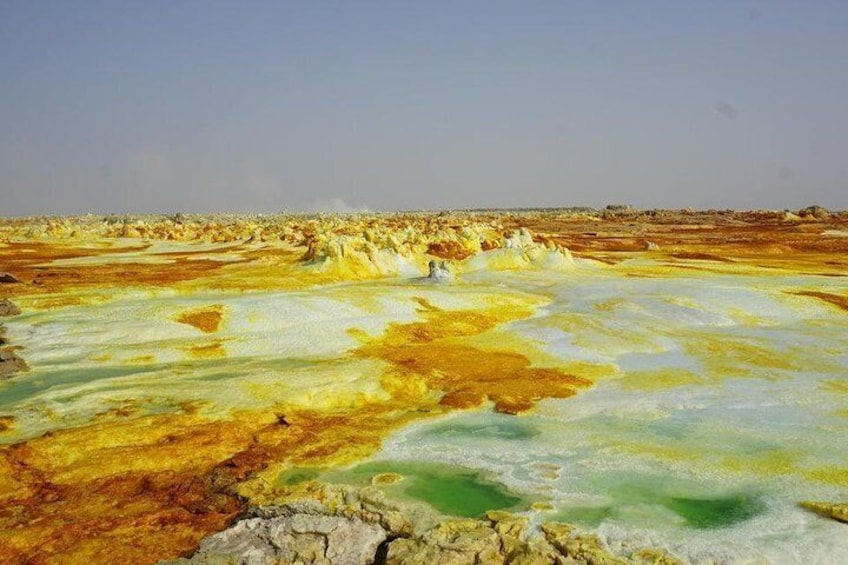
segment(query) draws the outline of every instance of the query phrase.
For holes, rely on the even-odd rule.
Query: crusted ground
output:
[[[213,414],[208,406],[185,402],[164,413],[146,413],[132,403],[112,407],[92,419],[0,445],[0,561],[12,563],[149,563],[193,552],[204,537],[227,527],[264,493],[262,486],[286,466],[347,464],[371,455],[386,435],[411,422],[453,410],[484,406],[508,413],[528,412],[541,398],[564,398],[592,385],[593,373],[546,363],[533,344],[505,334],[503,325],[530,316],[539,305],[527,297],[491,296],[486,305],[471,309],[438,307],[424,299],[416,299],[413,320],[392,322],[380,333],[352,332],[351,358],[379,364],[379,394],[364,395],[347,404],[277,404]],[[842,213],[625,211],[482,212],[336,216],[65,218],[0,219],[1,297],[25,314],[78,306],[95,308],[118,291],[155,290],[189,297],[202,292],[256,293],[311,289],[331,282],[399,277],[426,277],[429,260],[443,260],[459,275],[481,269],[569,270],[577,259],[618,267],[620,276],[661,277],[682,273],[795,273],[842,277],[848,275],[848,215]],[[191,359],[226,359],[226,342],[214,339],[228,313],[219,303],[202,303],[175,316],[173,321],[199,332],[198,343],[184,353]],[[26,378],[27,343],[15,342],[2,355],[10,379]],[[845,295],[798,288],[792,295],[844,311]],[[0,434],[14,434],[21,426],[16,413],[0,413]],[[142,356],[132,361],[141,367],[152,361]],[[645,258],[646,262],[624,263],[627,258]]]

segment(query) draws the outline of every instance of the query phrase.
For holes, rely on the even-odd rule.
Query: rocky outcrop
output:
[[[580,534],[570,525],[550,522],[531,529],[528,517],[501,511],[489,511],[484,519],[446,519],[427,529],[414,528],[412,522],[398,507],[386,501],[380,491],[371,487],[361,488],[333,485],[316,485],[304,491],[291,503],[253,508],[248,515],[228,529],[205,539],[192,557],[163,562],[159,565],[213,565],[306,563],[321,564],[459,565],[464,564],[531,565],[554,564],[610,565],[650,564],[657,565],[678,565],[682,562],[662,549],[647,548],[637,549],[624,556],[610,551],[597,536]],[[304,495],[316,498],[303,499]]]
[[[848,523],[848,503],[840,503],[818,502],[805,501],[801,503],[801,506],[810,510],[822,516],[843,522]]]
[[[15,316],[21,313],[21,310],[13,303],[7,299],[0,299],[0,317],[4,317]]]
[[[5,334],[7,328],[2,324],[0,324],[0,352],[0,380],[2,380],[10,378],[19,372],[29,370],[26,362],[17,353],[19,347],[7,345],[8,341]],[[21,313],[20,309],[13,303],[7,299],[2,299],[0,302],[0,316],[14,316]]]
[[[8,284],[13,283],[19,283],[20,281],[18,278],[11,274],[6,272],[0,272],[0,283]]]
[[[489,511],[486,520],[452,520],[444,522],[417,538],[395,540],[388,545],[386,563],[392,565],[468,564],[513,565],[569,564],[594,565],[633,565],[637,564],[668,565],[682,565],[681,561],[662,549],[648,548],[639,549],[626,556],[613,554],[595,535],[579,535],[571,525],[551,522],[542,524],[540,531],[528,529],[528,518],[504,512]]]
[[[848,217],[847,211],[829,211],[816,204],[797,211],[797,216],[784,210],[678,210],[668,209],[638,210],[627,204],[613,203],[602,209],[583,207],[499,210],[459,210],[448,212],[420,212],[345,214],[253,214],[243,215],[223,214],[209,215],[189,214],[151,215],[0,218],[0,237],[94,240],[101,238],[129,238],[151,240],[262,243],[284,242],[293,246],[306,248],[313,244],[321,245],[321,240],[343,235],[366,239],[379,248],[391,248],[390,238],[402,246],[413,245],[423,253],[442,259],[461,261],[477,252],[491,250],[514,228],[524,226],[541,232],[556,233],[574,227],[578,236],[591,224],[605,220],[612,227],[617,226],[633,231],[628,222],[640,222],[640,228],[699,223],[703,224],[750,225],[793,220],[844,222]],[[674,228],[672,240],[677,240],[681,233]]]
[[[819,220],[828,219],[830,215],[828,211],[823,207],[819,205],[812,205],[798,211],[797,215],[803,218],[811,218]]]
[[[468,563],[493,564],[505,562],[497,534],[491,527],[477,520],[455,520],[445,522],[416,539],[399,539],[389,544],[385,563],[392,564],[427,565],[437,563],[449,565]]]
[[[28,370],[28,367],[26,363],[16,352],[14,347],[4,347],[0,349],[0,380],[10,378],[19,372]]]
[[[258,517],[241,520],[232,527],[203,541],[200,548],[191,559],[181,559],[170,563],[230,565],[285,563],[305,563],[335,565],[362,565],[374,563],[379,546],[386,538],[386,531],[378,525],[365,522],[360,519],[307,513],[283,507],[280,515],[263,518]]]
[[[371,488],[358,489],[344,486],[311,484],[294,494],[290,503],[250,508],[245,517],[226,530],[204,540],[194,556],[161,563],[165,565],[219,565],[304,563],[327,565],[366,565],[381,561],[377,556],[384,552],[386,540],[410,535],[412,531],[410,522],[395,506],[385,502],[381,491]]]

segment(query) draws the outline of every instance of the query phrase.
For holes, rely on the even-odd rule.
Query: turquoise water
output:
[[[517,495],[484,473],[464,467],[415,460],[397,461],[380,460],[364,463],[347,470],[331,471],[316,476],[322,480],[347,484],[370,485],[375,474],[396,473],[403,477],[402,481],[378,487],[393,496],[425,502],[437,511],[448,516],[471,517],[478,518],[483,516],[487,510],[501,509],[510,510],[519,510],[528,508],[529,501]]]
[[[687,525],[701,529],[707,529],[732,526],[750,519],[762,513],[766,507],[759,497],[748,494],[737,494],[729,496],[714,498],[699,498],[673,497],[663,502],[668,507],[676,512],[686,520]]]
[[[625,473],[606,473],[595,478],[594,485],[598,493],[606,497],[608,503],[595,506],[580,506],[562,505],[555,517],[559,520],[585,526],[598,527],[603,521],[618,521],[625,522],[641,513],[646,517],[653,515],[653,522],[674,524],[681,528],[710,529],[728,528],[749,520],[766,512],[767,508],[762,496],[753,488],[747,492],[734,491],[724,492],[715,484],[711,485],[705,481],[676,478],[666,475],[658,475]]]

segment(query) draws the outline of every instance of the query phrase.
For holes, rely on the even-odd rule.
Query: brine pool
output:
[[[31,372],[0,384],[1,413],[15,415],[18,425],[2,442],[18,441],[58,427],[81,424],[106,408],[135,399],[149,412],[169,410],[186,400],[203,400],[210,414],[281,400],[332,409],[382,399],[378,362],[345,356],[357,344],[348,331],[356,327],[376,336],[391,322],[415,320],[417,295],[443,308],[475,308],[497,293],[531,296],[542,304],[533,315],[505,327],[563,365],[603,367],[594,387],[565,400],[542,400],[533,412],[520,416],[501,415],[485,407],[418,422],[386,438],[380,451],[367,461],[346,469],[291,469],[279,477],[284,484],[312,478],[367,483],[376,473],[399,472],[405,480],[384,487],[396,495],[426,502],[445,515],[476,516],[492,507],[526,511],[533,521],[562,520],[596,531],[611,545],[662,546],[692,562],[753,563],[828,563],[848,558],[848,527],[798,508],[801,500],[845,501],[848,497],[848,313],[816,298],[791,294],[799,290],[845,294],[848,288],[841,278],[769,273],[667,273],[652,277],[630,277],[613,269],[582,266],[572,273],[478,271],[448,286],[394,281],[355,283],[295,292],[232,294],[118,293],[100,304],[29,312],[6,322],[12,342],[23,343]],[[178,311],[213,302],[227,310],[220,331],[213,336],[220,357],[188,354],[200,335],[194,328],[172,321]]]

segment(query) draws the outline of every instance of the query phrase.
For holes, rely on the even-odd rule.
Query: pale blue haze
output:
[[[625,201],[640,207],[795,208],[814,203],[848,209],[848,2],[358,2],[0,1],[0,215],[200,211],[273,211],[366,206],[374,210],[591,205]]]

